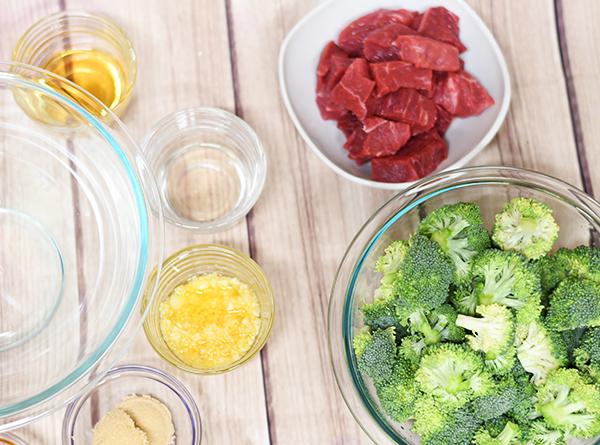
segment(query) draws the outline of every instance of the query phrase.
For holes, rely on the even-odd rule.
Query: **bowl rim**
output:
[[[168,222],[185,229],[193,230],[199,233],[214,233],[231,227],[243,219],[252,209],[256,204],[261,195],[265,185],[268,172],[268,158],[263,143],[254,129],[245,120],[233,113],[218,107],[205,107],[189,107],[167,114],[157,121],[144,137],[141,146],[142,151],[145,155],[151,168],[156,155],[160,153],[162,147],[156,145],[155,139],[164,134],[171,134],[175,131],[182,131],[199,128],[207,116],[233,122],[252,140],[255,149],[258,154],[258,160],[253,166],[252,185],[241,202],[242,206],[237,204],[224,214],[216,219],[203,222],[195,221],[178,215],[160,192],[160,199],[164,210],[164,217]],[[189,123],[184,128],[177,124],[187,117],[193,117],[193,123]],[[185,122],[189,122],[188,118]]]
[[[241,367],[260,354],[268,341],[274,325],[276,313],[275,298],[272,286],[263,269],[251,256],[235,248],[220,244],[214,243],[210,244],[193,244],[175,251],[162,262],[162,269],[164,270],[188,256],[196,253],[202,255],[211,253],[221,255],[226,252],[236,258],[238,265],[241,260],[249,266],[255,269],[267,291],[266,297],[270,303],[269,318],[262,339],[248,350],[246,354],[233,363],[222,368],[208,369],[198,369],[186,364],[177,357],[173,360],[165,355],[156,344],[156,340],[150,332],[150,313],[159,310],[158,302],[144,302],[149,313],[144,322],[143,327],[145,335],[151,347],[161,359],[180,370],[196,375],[213,376],[227,373]],[[156,279],[152,274],[148,282],[152,282]]]
[[[349,342],[351,325],[351,298],[357,275],[361,268],[366,256],[383,233],[409,211],[431,198],[450,190],[476,183],[488,186],[497,183],[521,182],[531,188],[536,186],[549,192],[551,187],[561,187],[577,196],[570,197],[566,202],[573,207],[575,199],[582,208],[587,207],[588,217],[591,212],[600,227],[600,203],[577,187],[551,175],[524,168],[499,166],[468,167],[444,172],[423,179],[408,189],[394,195],[375,211],[364,223],[349,243],[336,271],[330,292],[327,319],[329,361],[337,388],[353,418],[370,439],[375,443],[406,444],[404,440],[397,441],[397,434],[374,413],[375,409],[371,401],[365,398],[362,378],[351,364],[353,360],[353,352]],[[363,236],[377,217],[387,210],[386,218],[371,235]],[[423,191],[425,196],[404,203],[394,210],[389,208],[398,198],[409,198]],[[350,281],[346,283],[339,282],[344,268],[349,268]],[[359,254],[351,257],[351,250],[358,245],[359,240],[363,243]],[[343,379],[352,380],[352,388],[345,388]],[[356,398],[360,403],[359,413],[353,405]],[[338,313],[341,306],[342,316],[336,319],[336,309]],[[443,189],[435,190],[436,184],[443,184]],[[339,355],[339,349],[343,350],[343,359]],[[383,438],[386,442],[377,442]],[[458,177],[461,181],[456,184]],[[368,421],[362,417],[367,416]]]
[[[62,438],[63,444],[75,444],[72,437],[73,429],[77,421],[80,410],[83,405],[90,396],[100,390],[102,385],[108,381],[116,380],[124,376],[134,375],[138,378],[149,379],[159,382],[168,388],[177,395],[189,415],[193,436],[191,445],[200,445],[202,434],[202,426],[200,412],[193,396],[189,390],[182,382],[172,375],[160,369],[146,365],[136,364],[129,364],[115,367],[106,372],[91,388],[69,404],[64,415],[62,425]]]
[[[280,47],[278,61],[278,77],[280,94],[290,118],[301,137],[315,155],[332,170],[338,175],[355,183],[375,188],[387,190],[405,190],[420,182],[437,174],[457,169],[463,167],[485,148],[492,140],[502,125],[507,115],[512,95],[511,79],[505,58],[494,36],[476,12],[466,2],[462,4],[466,12],[491,44],[494,54],[500,65],[501,76],[504,84],[504,93],[498,115],[484,136],[469,152],[452,164],[441,170],[437,170],[417,181],[398,183],[387,183],[364,178],[353,174],[347,171],[328,158],[314,141],[302,125],[298,116],[295,111],[290,98],[285,73],[285,63],[289,45],[296,33],[324,9],[337,2],[342,2],[348,0],[327,0],[319,5],[298,21],[286,36]]]
[[[52,403],[45,407],[44,406],[95,370],[95,366],[110,353],[129,323],[141,298],[143,285],[148,267],[150,245],[154,246],[158,260],[158,271],[160,275],[164,248],[164,227],[162,207],[155,209],[156,227],[151,235],[149,229],[151,212],[146,196],[158,196],[158,189],[152,175],[145,175],[143,184],[139,175],[149,170],[140,148],[116,114],[91,94],[71,81],[42,68],[18,62],[0,62],[0,80],[9,85],[18,85],[41,92],[72,109],[83,117],[105,141],[109,143],[117,155],[125,170],[133,191],[140,220],[140,249],[138,262],[129,297],[114,327],[95,350],[88,354],[88,358],[67,375],[44,390],[36,394],[0,410],[0,420],[11,417],[8,422],[0,424],[0,432],[27,424],[39,418],[59,409],[84,392],[103,376],[103,371],[92,378],[72,395],[58,404]],[[105,120],[117,129],[129,146],[133,149],[132,154],[136,155],[134,165],[105,123],[94,116],[78,103],[48,87],[27,78],[23,73],[32,73],[67,85],[106,111]],[[129,338],[123,342],[122,352],[128,349],[134,338]],[[115,356],[111,358],[111,365],[120,357]],[[136,329],[141,327],[144,314]],[[152,292],[155,297],[157,288]],[[27,410],[36,410],[30,414]]]

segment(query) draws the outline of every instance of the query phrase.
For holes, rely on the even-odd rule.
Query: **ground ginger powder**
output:
[[[197,369],[223,368],[239,360],[253,346],[260,327],[260,305],[257,297],[250,287],[236,278],[211,273],[197,276],[186,283],[176,287],[166,300],[161,303],[159,308],[160,326],[164,340],[173,353],[186,364]]]

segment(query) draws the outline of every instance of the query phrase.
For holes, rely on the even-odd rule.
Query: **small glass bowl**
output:
[[[87,91],[104,104],[105,108],[91,101],[77,89],[66,84],[48,83],[46,84],[81,105],[97,117],[111,119],[106,108],[120,116],[129,102],[137,77],[137,58],[131,42],[123,31],[110,20],[102,16],[86,12],[62,11],[42,18],[27,29],[16,45],[12,57],[14,61],[31,65],[46,69],[71,81]],[[27,114],[34,119],[51,125],[62,126],[75,126],[80,124],[51,102],[41,102],[37,97],[17,95],[16,99]],[[95,75],[90,75],[90,70],[94,70]]]
[[[139,365],[123,365],[112,369],[104,376],[92,390],[68,405],[63,421],[62,432],[62,443],[70,445],[92,444],[93,427],[108,411],[118,406],[123,399],[130,395],[150,395],[164,404],[171,413],[175,431],[176,443],[195,445],[200,444],[202,430],[199,410],[190,392],[181,382],[165,372],[155,368]]]
[[[208,244],[191,246],[176,252],[163,262],[157,298],[151,299],[151,292],[142,302],[142,311],[150,303],[148,315],[144,323],[144,330],[151,345],[161,357],[180,369],[197,374],[218,374],[230,371],[244,364],[257,354],[265,344],[272,328],[274,316],[274,301],[271,287],[260,266],[249,257],[240,251],[225,246]],[[196,276],[211,273],[215,273],[236,278],[250,286],[258,298],[260,306],[260,328],[253,345],[240,359],[224,367],[201,369],[192,367],[184,362],[175,354],[171,350],[163,338],[160,326],[159,306],[172,292],[176,287],[187,282]],[[149,290],[154,287],[155,278],[151,276],[149,283]]]
[[[27,445],[27,442],[15,435],[11,433],[6,432],[4,433],[0,433],[0,445]]]
[[[243,218],[255,204],[264,186],[267,168],[267,160],[262,144],[253,129],[245,122],[231,113],[216,108],[190,108],[167,116],[160,121],[144,140],[143,149],[159,186],[166,219],[170,222],[181,227],[208,233],[228,228]]]

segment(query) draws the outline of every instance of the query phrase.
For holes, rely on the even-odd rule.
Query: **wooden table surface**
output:
[[[235,112],[255,128],[268,151],[269,165],[267,184],[260,200],[244,222],[227,231],[208,237],[167,227],[167,252],[195,242],[216,242],[231,245],[250,253],[263,267],[274,288],[277,306],[275,327],[261,355],[242,368],[222,376],[200,377],[179,372],[158,359],[141,332],[124,362],[156,365],[173,373],[189,386],[200,408],[204,428],[203,445],[253,444],[302,445],[366,444],[370,442],[351,417],[335,387],[328,356],[326,336],[326,316],[329,291],[336,267],[348,243],[367,217],[392,194],[356,185],[335,175],[310,152],[295,131],[280,99],[277,78],[278,46],[292,26],[319,2],[312,0],[4,0],[0,3],[0,60],[9,60],[12,48],[24,30],[37,19],[62,9],[89,10],[106,14],[123,27],[138,51],[140,66],[134,100],[123,119],[138,142],[158,119],[173,111],[192,106],[216,106]],[[491,29],[506,56],[513,83],[513,101],[505,123],[494,142],[470,165],[499,164],[525,167],[554,175],[589,192],[600,191],[600,176],[591,173],[600,160],[600,4],[598,0],[468,0]],[[34,444],[59,444],[63,410],[24,428],[20,433]]]

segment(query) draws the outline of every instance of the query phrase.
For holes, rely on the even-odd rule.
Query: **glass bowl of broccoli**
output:
[[[376,444],[469,445],[527,445],[600,444],[600,266],[600,204],[580,190],[560,180],[528,170],[503,167],[480,167],[451,171],[426,179],[392,198],[368,220],[350,244],[339,267],[331,292],[328,323],[330,351],[336,382],[353,416]]]

